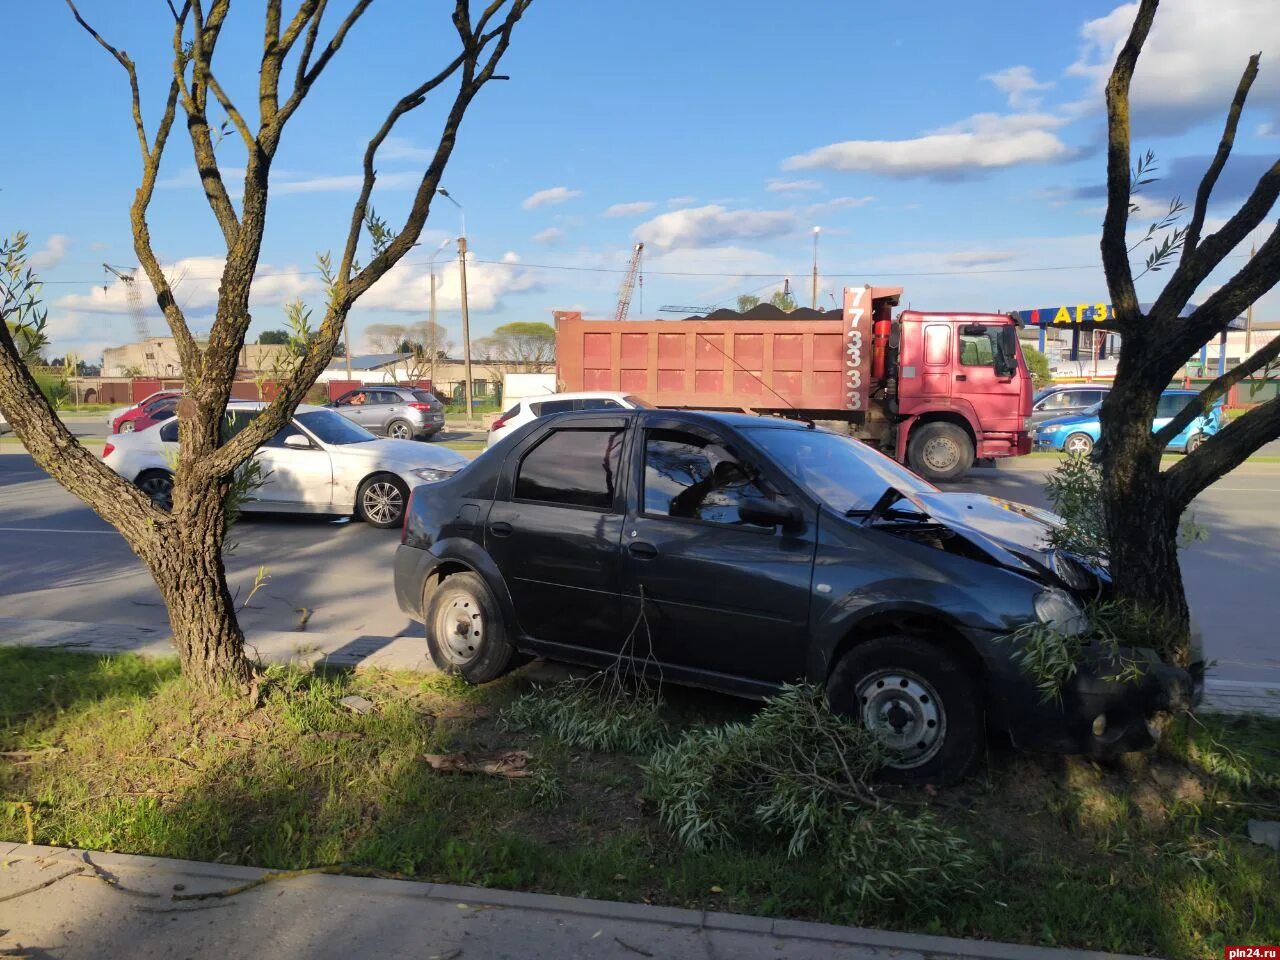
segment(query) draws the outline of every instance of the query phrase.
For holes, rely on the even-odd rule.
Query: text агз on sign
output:
[[[1018,311],[1023,321],[1030,326],[1101,324],[1114,319],[1114,312],[1109,304],[1099,303],[1097,304],[1077,304],[1073,306],[1065,305],[1053,308]]]

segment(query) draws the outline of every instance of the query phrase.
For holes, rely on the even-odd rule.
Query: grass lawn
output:
[[[1182,958],[1220,956],[1223,944],[1280,942],[1280,856],[1245,839],[1246,819],[1280,815],[1280,720],[1214,719],[1176,726],[1157,754],[1107,762],[1016,755],[996,747],[988,774],[958,788],[908,794],[971,842],[982,860],[981,891],[951,900],[944,911],[907,904],[857,903],[838,895],[807,862],[766,839],[696,855],[681,848],[640,799],[643,778],[635,757],[573,749],[547,737],[508,732],[496,712],[531,683],[528,667],[484,689],[471,689],[438,675],[378,672],[321,676],[276,672],[262,706],[199,703],[185,689],[172,662],[0,647],[0,840],[26,840],[28,812],[35,842],[288,869],[338,863],[410,877],[556,893]],[[421,755],[459,751],[526,750],[538,775],[524,780],[436,772]],[[747,718],[753,706],[704,693],[672,690],[667,707],[677,724]],[[373,701],[372,712],[358,716],[337,704],[351,692]]]

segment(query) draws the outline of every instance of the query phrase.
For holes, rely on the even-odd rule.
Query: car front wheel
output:
[[[828,681],[828,700],[833,711],[860,719],[879,741],[887,757],[881,778],[896,783],[954,783],[971,773],[982,754],[985,742],[985,725],[978,686],[965,664],[943,647],[912,636],[900,635],[871,639],[854,647],[838,662]]]
[[[1088,434],[1080,432],[1070,434],[1064,441],[1063,448],[1065,452],[1074,456],[1086,456],[1090,454],[1094,446],[1094,441]]]
[[[471,572],[459,572],[446,577],[431,594],[424,612],[427,643],[433,662],[443,673],[462,676],[469,683],[482,684],[498,678],[513,665],[515,651],[508,639],[504,618],[491,592],[480,576]]]
[[[135,484],[141,492],[148,496],[156,507],[165,510],[172,509],[173,476],[168,472],[160,470],[151,470],[143,473],[136,479]]]
[[[403,521],[410,492],[405,483],[397,477],[389,474],[378,474],[366,479],[359,487],[356,500],[356,512],[360,519],[372,526],[384,529],[400,526]]]
[[[1200,447],[1207,438],[1201,433],[1197,433],[1189,437],[1185,445],[1184,453],[1190,454]]]
[[[121,424],[118,432],[123,433],[130,433],[135,432],[135,423],[131,420]]]

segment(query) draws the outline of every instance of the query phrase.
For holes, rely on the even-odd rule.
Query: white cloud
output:
[[[823,186],[820,182],[810,179],[789,179],[775,178],[768,181],[765,189],[771,192],[804,192],[821,190]]]
[[[1220,125],[1249,56],[1260,50],[1271,56],[1280,51],[1280,21],[1274,0],[1217,0],[1209,7],[1201,0],[1164,0],[1137,64],[1131,90],[1132,120],[1137,133],[1178,133],[1210,118]],[[1090,79],[1097,105],[1101,106],[1102,89],[1133,22],[1138,4],[1131,3],[1118,6],[1105,16],[1086,22],[1082,28],[1083,46],[1079,57],[1066,73]],[[1280,103],[1280,72],[1268,68],[1266,59],[1249,95],[1249,107],[1274,106]]]
[[[1009,262],[1021,256],[1016,251],[1000,250],[974,250],[970,251],[961,251],[950,254],[947,258],[948,265],[959,268],[966,268],[991,265]]]
[[[435,149],[417,147],[408,138],[395,137],[388,137],[384,142],[378,152],[377,156],[379,160],[429,161],[435,157]]]
[[[485,312],[500,309],[503,296],[540,289],[537,272],[520,264],[519,256],[509,251],[498,264],[475,262],[470,254],[467,268],[468,306],[470,311]],[[428,307],[430,296],[430,271],[425,263],[403,260],[357,301],[356,310],[378,310],[423,315]],[[437,308],[443,311],[460,310],[460,281],[457,260],[436,265]]]
[[[1037,109],[1042,99],[1031,95],[1035,92],[1051,88],[1054,84],[1037,81],[1031,68],[1023,65],[1009,67],[997,72],[985,75],[983,79],[989,80],[1002,92],[1006,94],[1009,107],[1019,110]]]
[[[842,196],[807,206],[805,211],[808,216],[844,209],[851,209],[867,205],[875,200],[874,196],[869,195],[858,197]]]
[[[224,261],[222,257],[188,257],[163,268],[176,300],[184,310],[196,315],[209,312],[216,304]],[[279,307],[289,301],[320,289],[320,278],[295,266],[276,267],[264,264],[259,266],[251,290],[251,303],[258,306]],[[55,306],[65,310],[102,314],[127,314],[130,309],[125,281],[116,279],[104,287],[94,285],[87,294],[70,294],[57,299]],[[136,274],[144,314],[163,325],[152,286],[140,269]]]
[[[532,238],[535,242],[548,245],[553,245],[558,243],[565,238],[565,231],[555,227],[550,227],[532,236]]]
[[[38,273],[52,269],[61,263],[71,242],[69,237],[63,234],[52,234],[47,239],[44,247],[30,256],[30,267]]]
[[[697,200],[697,197],[690,195],[685,195],[668,198],[666,203],[669,208],[676,208],[688,206]]]
[[[638,201],[613,204],[604,210],[603,217],[621,217],[639,215],[649,212],[656,205],[652,202],[646,201]]]
[[[1061,118],[1046,114],[978,114],[943,129],[911,139],[892,141],[854,140],[835,143],[786,159],[781,166],[785,170],[820,169],[867,172],[896,178],[927,177],[938,179],[955,179],[1022,164],[1051,162],[1069,157],[1072,151],[1051,131],[1067,122]]]
[[[582,190],[573,190],[563,186],[558,186],[534,192],[522,202],[522,209],[531,210],[539,207],[558,204],[582,195]]]
[[[1280,129],[1274,121],[1267,121],[1258,125],[1255,131],[1255,135],[1260,138],[1275,138],[1280,137]]]
[[[750,210],[729,210],[717,204],[679,210],[662,214],[638,226],[633,232],[635,239],[645,242],[661,250],[707,247],[735,239],[759,239],[784,235],[797,229],[798,222],[794,213],[786,211]]]
[[[270,190],[273,195],[327,192],[357,192],[363,184],[363,174],[323,175],[311,175],[298,172],[277,169],[272,171]],[[423,177],[420,171],[379,172],[376,182],[377,189],[409,189],[417,187]],[[171,176],[157,180],[157,189],[200,189],[200,183],[195,167],[188,167]],[[244,168],[223,167],[221,171],[228,193],[233,198],[241,198]]]

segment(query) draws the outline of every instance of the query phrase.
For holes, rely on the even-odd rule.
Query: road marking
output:
[[[118,535],[118,531],[113,529],[107,530],[74,530],[55,528],[33,528],[11,527],[0,527],[0,532],[47,533],[58,533],[84,535],[85,534],[107,534]]]
[[[1219,492],[1257,492],[1280,493],[1280,488],[1262,488],[1240,487],[1220,487],[1212,485],[1202,492],[1216,491]]]

